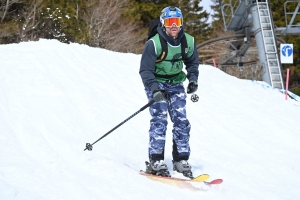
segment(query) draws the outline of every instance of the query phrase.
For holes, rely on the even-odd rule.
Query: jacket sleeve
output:
[[[152,40],[148,40],[145,45],[141,58],[139,74],[140,74],[141,78],[145,88],[153,92],[154,90],[159,88],[158,82],[156,81],[154,73],[155,73],[155,62],[157,58],[153,41]]]
[[[195,42],[194,44],[194,51],[191,57],[186,60],[185,60],[184,64],[186,65],[187,75],[188,80],[191,81],[198,81],[199,69],[199,58],[198,53]]]

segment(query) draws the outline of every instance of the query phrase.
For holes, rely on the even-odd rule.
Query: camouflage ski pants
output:
[[[173,122],[173,148],[172,155],[174,161],[187,160],[189,159],[190,151],[189,141],[190,135],[190,124],[186,117],[186,95],[183,84],[159,83],[159,87],[169,92],[170,97],[168,101],[156,102],[149,107],[149,110],[152,117],[150,121],[149,139],[149,160],[164,160],[164,153],[166,133],[168,121],[167,120],[167,113],[169,113],[171,121]],[[146,89],[146,93],[149,101],[152,100],[152,92]]]

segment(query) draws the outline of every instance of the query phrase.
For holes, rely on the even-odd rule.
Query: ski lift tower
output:
[[[283,89],[282,70],[281,64],[279,58],[277,47],[275,31],[271,10],[270,9],[268,0],[222,0],[221,4],[221,8],[223,17],[224,26],[227,32],[230,30],[235,32],[236,34],[241,33],[246,33],[245,42],[251,44],[251,34],[254,34],[255,36],[257,51],[259,59],[259,65],[261,68],[263,82],[264,81],[269,84],[274,88]],[[242,63],[242,55],[240,58],[240,63]],[[247,45],[245,50],[247,52]]]
[[[300,0],[287,0],[284,5],[285,18],[286,26],[284,27],[276,27],[276,33],[279,35],[288,35],[286,34],[293,35],[299,35],[300,33],[300,24],[299,17],[297,18],[300,14],[299,10],[300,8]],[[295,10],[286,8],[288,7],[295,8]],[[296,17],[298,20],[297,22]],[[296,5],[297,3],[297,7]]]
[[[219,6],[222,13],[223,21],[225,30],[230,32],[203,42],[196,46],[199,51],[199,60],[203,63],[212,64],[217,62],[219,67],[224,67],[225,71],[228,66],[238,66],[241,73],[243,70],[243,66],[246,65],[252,67],[253,77],[256,80],[256,73],[253,65],[259,66],[261,70],[262,79],[274,88],[283,89],[282,70],[281,64],[279,60],[278,50],[279,44],[283,44],[286,42],[281,38],[275,36],[296,35],[300,35],[300,0],[286,0],[284,7],[280,5],[280,9],[284,9],[285,19],[285,27],[275,27],[273,22],[272,13],[269,6],[269,0],[211,0],[214,4]]]

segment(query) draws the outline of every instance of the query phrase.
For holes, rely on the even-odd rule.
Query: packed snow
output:
[[[87,143],[93,143],[103,135],[128,118],[148,103],[139,73],[139,66],[141,55],[126,53],[119,53],[78,44],[66,44],[53,40],[43,39],[37,42],[26,42],[18,44],[0,45],[0,200],[56,200],[143,199],[147,200],[160,199],[198,199],[205,200],[218,199],[239,200],[243,199],[264,200],[300,199],[299,181],[300,175],[300,104],[292,99],[285,100],[285,95],[262,82],[249,80],[242,80],[227,74],[213,66],[199,65],[199,88],[197,92],[200,101],[193,103],[188,95],[187,103],[187,115],[192,127],[190,141],[191,151],[190,162],[194,175],[209,174],[210,180],[221,178],[225,181],[219,185],[208,186],[203,183],[192,183],[194,189],[171,185],[149,179],[139,174],[139,169],[145,169],[145,162],[148,158],[148,135],[150,116],[148,108],[141,112],[94,145],[92,151],[84,151]],[[165,160],[174,178],[183,176],[172,170],[172,124],[169,118],[165,154]]]

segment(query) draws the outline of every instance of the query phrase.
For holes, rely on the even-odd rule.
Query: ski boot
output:
[[[177,162],[176,161],[172,161],[173,163],[173,170],[183,174],[184,176],[189,178],[192,179],[194,178],[191,170],[191,166],[189,164],[186,160],[182,160]]]
[[[144,162],[146,163],[146,173],[154,175],[166,177],[170,177],[171,176],[168,170],[168,169],[167,165],[162,161],[164,160],[152,160],[151,162],[150,160],[150,164],[148,161]]]

